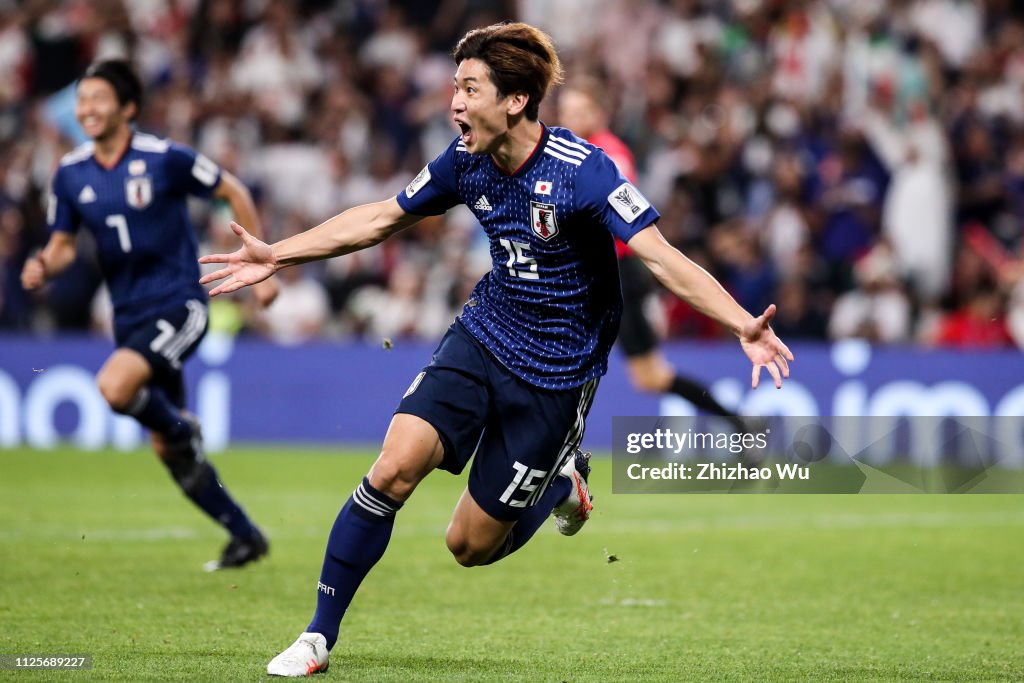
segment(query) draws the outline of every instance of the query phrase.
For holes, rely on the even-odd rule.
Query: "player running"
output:
[[[186,199],[189,194],[226,200],[237,218],[259,229],[258,215],[249,192],[238,179],[189,147],[133,131],[132,124],[140,109],[143,91],[139,78],[125,60],[105,60],[91,65],[77,85],[76,117],[90,141],[64,156],[53,179],[47,215],[51,236],[41,252],[26,261],[20,278],[25,289],[37,289],[67,269],[76,258],[76,233],[83,224],[95,239],[101,270],[109,288],[114,310],[115,349],[96,378],[101,394],[115,412],[132,416],[149,431],[154,449],[182,491],[211,518],[226,529],[231,537],[219,559],[206,564],[207,569],[240,567],[268,553],[268,541],[223,486],[216,471],[204,455],[198,419],[186,412],[182,365],[197,347],[207,330],[207,294],[198,283],[197,240],[187,212]],[[276,282],[270,279],[254,290],[261,305],[269,305],[278,292]]]
[[[373,245],[421,220],[464,202],[472,210],[488,235],[493,264],[439,345],[430,364],[416,376],[397,407],[376,463],[342,508],[328,537],[313,620],[296,642],[268,663],[268,674],[301,677],[327,668],[342,618],[358,586],[386,550],[396,514],[422,479],[437,467],[458,474],[471,462],[467,489],[457,503],[445,539],[457,562],[466,567],[494,563],[521,548],[552,512],[560,532],[574,535],[591,514],[588,456],[579,451],[588,411],[618,329],[621,301],[613,236],[623,239],[669,289],[734,332],[753,364],[752,385],[765,367],[779,387],[793,356],[769,327],[774,305],[756,318],[744,311],[709,275],[668,244],[655,226],[659,215],[603,152],[564,129],[547,127],[538,121],[538,106],[552,84],[561,80],[561,65],[548,35],[524,23],[505,23],[471,31],[457,44],[452,115],[462,133],[396,197],[351,209],[314,228],[270,246],[233,224],[243,246],[236,252],[203,257],[200,262],[227,264],[202,279],[203,284],[227,278],[210,292],[217,296],[262,281],[280,268],[353,252]]]

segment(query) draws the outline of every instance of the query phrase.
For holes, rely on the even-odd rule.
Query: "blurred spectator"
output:
[[[687,0],[377,0],[294,2],[287,0],[27,0],[0,0],[0,329],[85,329],[96,280],[86,244],[70,284],[29,297],[10,280],[28,254],[46,239],[45,211],[49,179],[58,160],[80,134],[69,114],[69,85],[99,55],[124,54],[134,59],[148,83],[140,128],[193,144],[250,184],[272,239],[314,225],[349,206],[393,195],[451,141],[451,42],[472,26],[504,19],[524,19],[550,31],[571,74],[593,74],[604,82],[611,128],[635,150],[641,186],[663,214],[660,226],[667,238],[716,275],[750,308],[779,303],[778,329],[798,338],[837,336],[862,335],[879,342],[951,339],[996,340],[998,325],[982,325],[981,314],[1024,321],[1024,285],[975,251],[978,243],[1017,262],[1024,239],[1024,5],[1003,0],[797,0],[790,2]],[[448,212],[378,248],[328,262],[298,279],[300,301],[320,300],[308,283],[318,283],[329,304],[316,333],[433,337],[442,319],[458,313],[476,276],[492,262],[469,212]],[[669,334],[711,337],[725,334],[669,300],[666,323]],[[224,313],[227,328],[269,329],[243,301]],[[204,240],[215,243],[225,224],[221,211],[204,209],[195,215]]]
[[[891,245],[900,275],[910,281],[914,293],[930,301],[939,299],[949,286],[952,255],[952,193],[948,178],[946,141],[937,122],[929,116],[923,103],[918,102],[911,108],[911,118],[905,130],[898,130],[887,116],[878,111],[865,113],[863,124],[867,138],[892,175],[892,181],[883,204],[882,226],[887,242]]]
[[[965,349],[987,349],[1005,347],[1013,344],[1007,325],[1002,296],[995,288],[978,290],[972,293],[964,306],[946,315],[940,320],[934,341],[937,345]]]
[[[271,306],[259,313],[256,322],[257,328],[278,344],[293,345],[314,339],[324,333],[330,314],[329,299],[323,286],[312,274],[306,265],[283,269],[278,277],[280,290],[277,298]]]
[[[306,100],[310,92],[321,83],[321,67],[297,23],[295,4],[286,0],[271,0],[268,4],[262,21],[254,25],[245,36],[239,56],[232,69],[232,80],[234,87],[250,96],[258,111],[279,125],[291,128],[301,125],[306,113]]]
[[[807,285],[802,279],[795,278],[784,281],[778,288],[776,301],[778,312],[771,326],[782,339],[823,340],[827,338],[828,319],[815,307]]]
[[[855,263],[855,275],[858,287],[841,295],[835,303],[829,323],[829,336],[835,340],[855,337],[883,343],[905,342],[909,340],[911,329],[911,303],[897,278],[898,267],[891,249],[886,244],[880,244]]]
[[[451,323],[451,318],[443,300],[423,298],[424,279],[421,267],[410,260],[396,266],[389,279],[387,289],[366,288],[350,301],[350,309],[368,338],[408,338],[412,337],[429,338],[439,337]]]

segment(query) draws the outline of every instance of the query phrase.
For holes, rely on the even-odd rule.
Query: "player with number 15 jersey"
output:
[[[489,155],[470,155],[459,137],[397,196],[398,204],[411,215],[437,215],[462,202],[471,208],[488,236],[493,268],[478,284],[459,318],[466,329],[511,371],[530,384],[552,390],[575,387],[605,374],[608,354],[615,339],[621,312],[621,295],[612,235],[626,242],[660,217],[602,150],[576,137],[567,129],[544,127],[534,152],[509,176],[498,168]]]
[[[396,197],[355,207],[308,230],[269,246],[233,225],[243,245],[235,253],[204,256],[201,262],[224,265],[201,281],[227,280],[210,291],[212,296],[257,284],[283,267],[354,252],[377,243],[429,216],[464,202],[476,215],[488,236],[493,267],[477,286],[426,367],[413,380],[397,408],[375,464],[343,506],[330,533],[317,588],[317,610],[302,635],[267,665],[271,675],[304,676],[327,669],[342,619],[360,583],[386,551],[396,515],[422,479],[436,468],[459,474],[472,460],[466,489],[456,505],[445,538],[451,554],[464,566],[492,564],[522,549],[549,515],[563,535],[575,535],[590,516],[589,456],[579,449],[589,408],[617,331],[621,309],[618,273],[612,235],[629,242],[672,290],[735,331],[753,365],[753,382],[765,367],[780,386],[789,352],[769,329],[773,309],[756,318],[747,313],[706,273],[668,244],[654,226],[658,215],[603,152],[564,129],[550,128],[539,121],[539,105],[550,86],[561,79],[561,63],[547,34],[523,23],[503,23],[469,31],[454,49],[456,68],[451,112],[461,134]]]

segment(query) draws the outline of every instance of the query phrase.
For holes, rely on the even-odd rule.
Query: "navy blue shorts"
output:
[[[551,390],[538,388],[517,377],[492,356],[457,320],[441,341],[430,364],[416,377],[395,412],[416,415],[431,424],[438,433],[444,449],[442,469],[458,475],[473,458],[468,483],[469,494],[482,509],[497,520],[514,521],[539,500],[551,482],[582,441],[586,418],[598,383],[596,379],[573,389]]]
[[[138,352],[146,359],[153,373],[151,384],[164,390],[170,400],[179,408],[184,408],[185,398],[182,364],[196,349],[206,332],[208,323],[207,306],[203,301],[192,299],[184,302],[178,302],[154,311],[152,315],[139,320],[126,322],[115,319],[115,341],[118,348],[128,348]]]

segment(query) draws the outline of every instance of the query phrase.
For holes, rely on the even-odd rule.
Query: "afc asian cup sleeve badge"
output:
[[[146,176],[128,178],[125,184],[127,204],[133,208],[139,210],[146,208],[152,202],[153,196],[152,183],[150,178]]]
[[[534,233],[544,241],[548,241],[553,238],[558,234],[559,230],[556,217],[555,205],[552,203],[545,203],[534,201],[530,201],[531,219],[531,228]]]
[[[631,223],[643,212],[650,208],[650,204],[631,183],[626,182],[617,187],[607,198],[608,202],[624,221]]]
[[[424,167],[410,183],[405,190],[406,197],[410,199],[425,186],[430,182],[431,177],[429,165]]]

